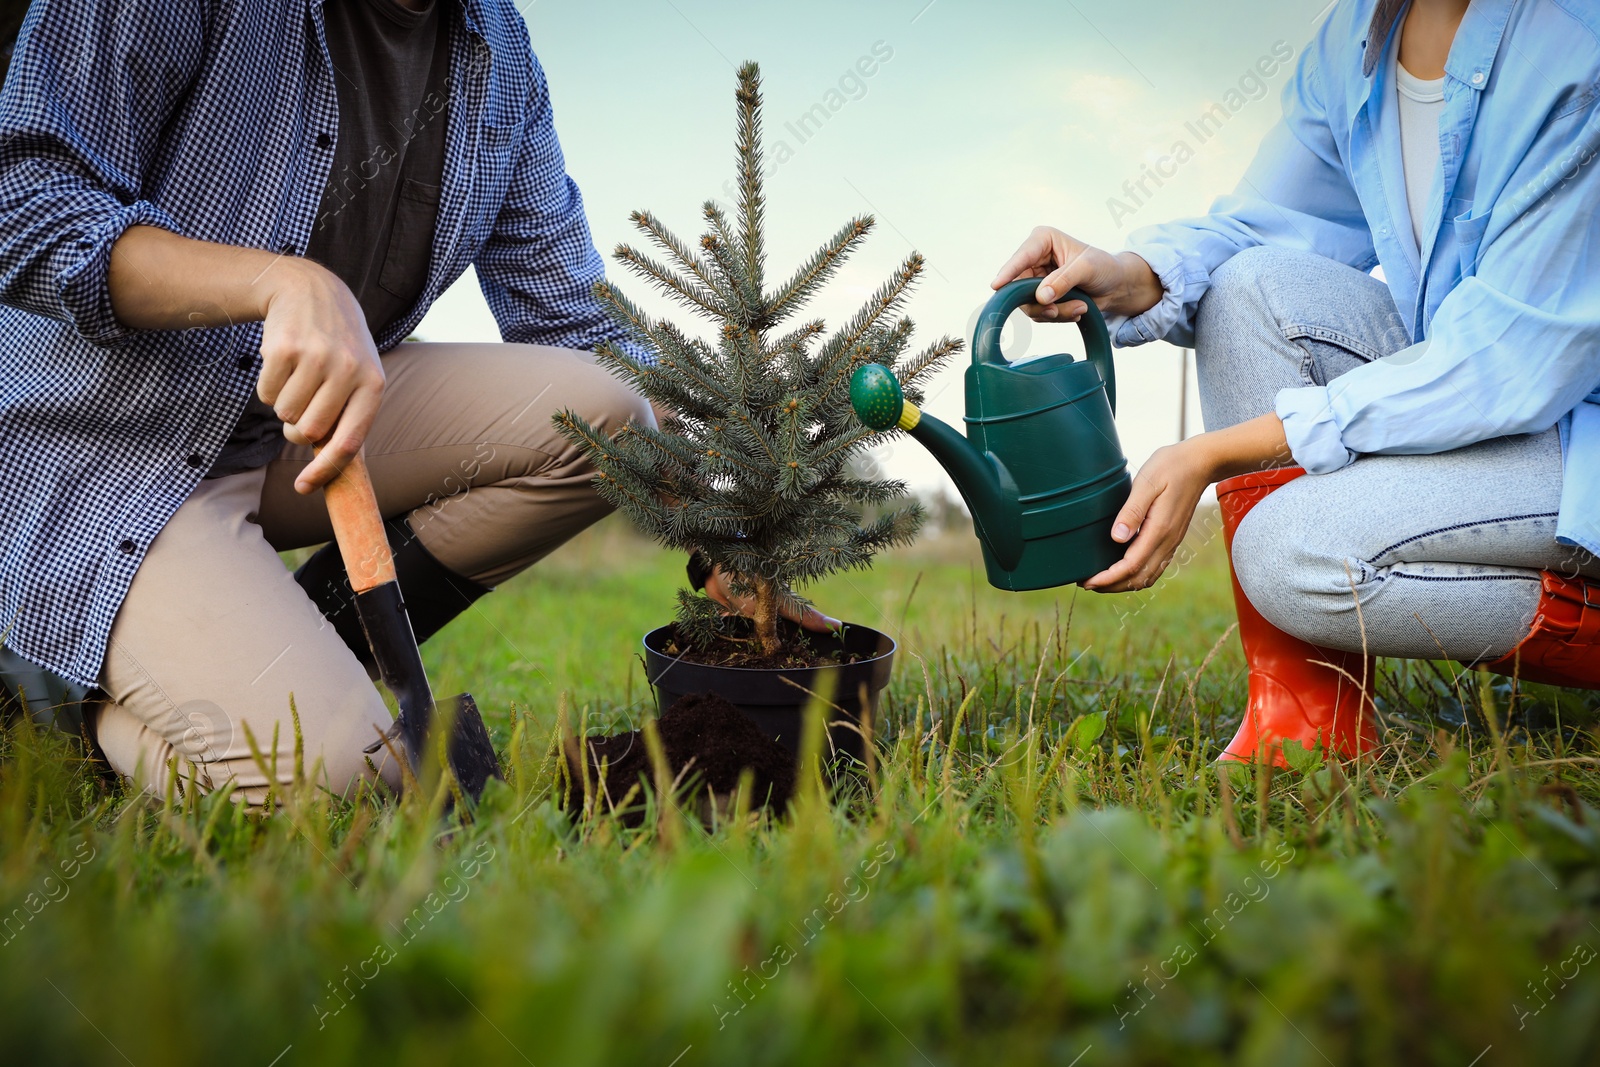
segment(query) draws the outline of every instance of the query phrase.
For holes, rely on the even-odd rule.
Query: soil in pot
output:
[[[778,812],[784,811],[794,791],[796,769],[793,753],[767,736],[731,703],[713,693],[691,693],[680,698],[659,718],[657,726],[669,771],[674,779],[688,766],[686,778],[698,781],[701,798],[708,789],[715,804],[728,805],[737,790],[741,773],[748,767],[754,774],[750,808],[766,807]],[[581,743],[589,763],[590,788],[619,805],[641,777],[653,788],[653,775],[649,755],[642,731],[627,731],[619,734],[584,738]],[[568,764],[574,786],[568,797],[568,809],[574,812],[582,808],[582,772],[569,749]],[[643,817],[643,802],[637,794],[622,817],[633,825]],[[606,765],[603,786],[601,780],[601,764]]]
[[[670,628],[670,641],[662,650],[665,654],[702,665],[761,670],[788,670],[841,665],[857,662],[860,656],[842,647],[836,636],[811,632],[786,619],[779,620],[778,627],[784,648],[777,654],[764,653],[755,637],[753,622],[746,618],[729,616],[720,624],[721,635],[707,648],[697,647],[681,636],[676,625]]]

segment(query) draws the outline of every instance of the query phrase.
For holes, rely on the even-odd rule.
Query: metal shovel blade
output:
[[[473,696],[463,693],[443,700],[435,709],[442,725],[447,723],[450,731],[447,747],[447,756],[451,771],[464,794],[476,802],[490,779],[501,777],[500,767],[485,724]]]
[[[381,679],[395,697],[400,712],[395,727],[413,773],[420,776],[431,730],[440,716],[449,732],[446,750],[449,767],[463,793],[476,803],[489,779],[501,777],[499,765],[479,709],[470,694],[461,694],[436,704],[428,682],[397,582],[388,582],[355,596],[358,612]]]

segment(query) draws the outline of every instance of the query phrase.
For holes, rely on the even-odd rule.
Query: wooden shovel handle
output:
[[[335,537],[353,590],[357,593],[363,593],[383,584],[396,581],[396,573],[382,518],[363,454],[358,452],[337,476],[325,486],[324,495]]]

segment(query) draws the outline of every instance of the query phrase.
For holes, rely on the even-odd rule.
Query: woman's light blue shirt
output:
[[[1366,271],[1380,263],[1413,344],[1395,356],[1359,367],[1325,386],[1285,389],[1275,404],[1296,460],[1313,474],[1340,469],[1364,453],[1427,455],[1499,436],[1561,428],[1565,462],[1557,539],[1600,553],[1600,170],[1600,4],[1567,0],[1474,0],[1460,25],[1446,64],[1445,101],[1439,132],[1442,173],[1421,223],[1421,253],[1412,239],[1390,69],[1380,61],[1398,31],[1401,0],[1340,2],[1304,54],[1283,97],[1283,115],[1233,194],[1219,199],[1208,216],[1144,228],[1131,235],[1129,248],[1148,261],[1166,290],[1158,306],[1116,326],[1119,345],[1159,339],[1192,345],[1194,313],[1215,268],[1242,249],[1264,243],[1309,250]]]

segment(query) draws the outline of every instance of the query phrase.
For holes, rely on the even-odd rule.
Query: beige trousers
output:
[[[100,681],[108,699],[91,708],[91,723],[112,768],[155,792],[187,788],[191,776],[202,792],[232,780],[246,802],[260,804],[271,782],[288,783],[296,772],[291,700],[299,718],[305,771],[334,794],[345,795],[375,767],[391,787],[399,788],[399,772],[385,753],[366,758],[362,752],[393,719],[365,671],[286,569],[276,552],[327,542],[332,536],[321,493],[300,497],[292,480],[310,458],[310,449],[287,444],[278,459],[263,469],[203,482],[152,543],[114,623]],[[630,419],[654,425],[649,405],[582,352],[528,344],[412,344],[400,345],[382,357],[388,386],[364,449],[381,510],[388,519],[406,516],[422,544],[450,570],[492,587],[534,563],[610,510],[590,486],[592,467],[552,426],[552,414],[568,408],[613,433]],[[263,760],[253,758],[246,726]]]

